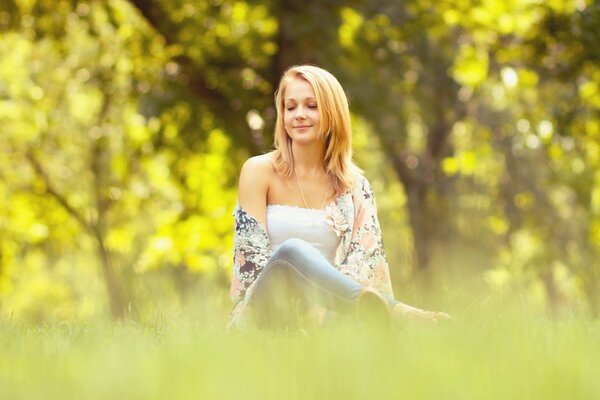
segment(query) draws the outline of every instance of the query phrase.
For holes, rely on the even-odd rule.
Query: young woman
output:
[[[377,314],[382,318],[399,318],[407,316],[432,322],[449,317],[443,313],[424,311],[404,304],[394,299],[386,257],[384,251],[374,195],[369,183],[352,161],[350,117],[347,98],[341,85],[332,74],[316,66],[302,65],[289,68],[283,76],[275,96],[277,115],[274,144],[275,151],[248,159],[242,169],[239,181],[239,201],[234,212],[235,224],[234,265],[231,292],[235,304],[230,325],[239,326],[250,320],[262,326],[288,326],[297,324],[300,316],[319,314],[351,313],[358,311]]]

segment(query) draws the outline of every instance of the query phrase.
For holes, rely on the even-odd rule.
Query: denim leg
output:
[[[315,248],[304,240],[298,239],[288,239],[280,247],[272,256],[257,280],[253,296],[253,302],[260,310],[272,315],[293,313],[294,301],[300,302],[306,305],[317,304],[333,312],[346,313],[353,309],[356,299],[364,286],[339,271]],[[390,296],[386,296],[391,305],[395,300]]]

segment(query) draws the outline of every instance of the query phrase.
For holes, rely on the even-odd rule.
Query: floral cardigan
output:
[[[353,187],[337,198],[326,209],[327,222],[341,239],[335,255],[335,268],[363,285],[373,287],[385,293],[393,295],[388,265],[383,247],[382,236],[377,216],[377,209],[374,194],[367,179],[360,174]],[[266,227],[236,204],[233,214],[235,223],[234,244],[234,263],[230,295],[235,305],[232,312],[230,326],[242,326],[248,317],[250,301],[256,281],[272,254]]]

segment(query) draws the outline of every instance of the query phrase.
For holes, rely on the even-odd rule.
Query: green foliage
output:
[[[7,78],[3,87],[5,99],[0,102],[2,125],[2,164],[2,188],[7,212],[3,216],[1,287],[3,308],[21,318],[37,321],[82,317],[97,313],[104,297],[97,281],[101,259],[98,247],[104,242],[118,276],[126,282],[126,276],[143,274],[147,269],[180,266],[189,271],[190,281],[201,273],[226,274],[231,244],[231,210],[235,201],[235,190],[222,179],[234,175],[233,164],[227,159],[231,144],[222,132],[213,129],[202,146],[191,147],[181,158],[180,121],[172,118],[172,109],[151,118],[141,115],[138,108],[140,94],[131,82],[147,80],[154,86],[157,77],[150,77],[163,68],[165,53],[154,53],[150,58],[137,46],[148,39],[144,30],[134,33],[131,21],[123,22],[117,32],[107,19],[113,11],[94,3],[89,7],[81,5],[65,19],[65,30],[74,40],[54,39],[50,36],[40,41],[28,39],[28,29],[2,36],[3,55],[0,67]],[[157,243],[176,243],[168,258],[153,253]],[[167,144],[162,142],[163,126],[171,128]],[[131,301],[139,307],[145,303],[144,296]],[[91,287],[81,286],[86,281],[94,281]]]

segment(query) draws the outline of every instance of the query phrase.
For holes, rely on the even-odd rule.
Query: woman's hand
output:
[[[437,324],[439,321],[452,319],[447,313],[441,312],[427,311],[401,303],[398,303],[393,307],[392,312],[393,319],[397,321],[407,321],[419,323],[432,326]]]

